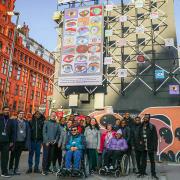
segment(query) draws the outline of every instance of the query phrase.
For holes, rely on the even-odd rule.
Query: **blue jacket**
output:
[[[67,137],[66,146],[65,145],[66,149],[66,150],[70,150],[72,146],[73,147],[77,147],[80,151],[81,150],[85,149],[85,137],[83,135],[79,134],[74,136],[72,135],[71,135]]]
[[[25,148],[29,150],[31,147],[31,136],[29,123],[25,120],[24,121],[26,125],[26,133],[25,144]],[[18,123],[18,120],[16,119],[13,120],[14,126],[14,142],[16,142],[17,138]]]

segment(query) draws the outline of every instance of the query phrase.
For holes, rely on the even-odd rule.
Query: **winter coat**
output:
[[[157,133],[156,128],[153,124],[149,123],[148,124],[146,128],[147,128],[146,132],[147,130],[147,148],[149,152],[155,152],[157,151],[158,143],[158,137]],[[143,137],[143,123],[140,127],[139,132],[138,139],[141,143],[142,142],[141,148],[140,150],[144,151],[145,149],[145,145]]]
[[[140,144],[139,134],[140,130],[141,124],[137,125],[135,124],[131,130],[131,144],[135,149],[136,150],[141,150],[142,148],[142,144]]]
[[[60,135],[61,132],[60,131],[59,124],[57,122],[52,120],[49,120],[45,122],[43,128],[43,143],[49,143],[51,142],[58,143],[58,142]]]
[[[14,126],[13,121],[14,120],[10,119],[7,121],[6,130],[6,135],[3,135],[4,129],[5,128],[4,125],[5,127],[4,120],[4,116],[2,115],[0,115],[0,143],[8,142],[9,143],[14,141]]]
[[[118,139],[114,137],[113,138],[112,137],[106,146],[106,149],[111,150],[117,150],[124,151],[128,149],[127,141],[123,138]]]
[[[77,149],[81,150],[85,149],[85,139],[83,135],[79,134],[78,134],[74,136],[72,135],[68,136],[66,143],[66,150],[70,150],[72,146],[73,147],[77,147]]]
[[[31,133],[31,140],[33,141],[37,141],[42,142],[43,140],[43,127],[45,119],[45,118],[42,114],[41,117],[36,120],[34,116],[33,117],[31,121],[29,122]]]
[[[107,130],[106,132],[105,132],[101,135],[100,142],[100,152],[103,152],[104,149],[106,145],[105,146],[105,141],[108,134]],[[112,131],[111,134],[112,138],[114,136],[116,132],[114,131]]]
[[[96,128],[92,129],[91,129],[89,125],[85,130],[84,134],[86,141],[86,148],[91,149],[100,149],[100,130],[94,129]]]

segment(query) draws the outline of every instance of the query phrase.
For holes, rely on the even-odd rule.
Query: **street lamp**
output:
[[[10,16],[16,16],[17,18],[16,17],[16,22],[14,32],[13,42],[12,42],[10,54],[9,58],[7,75],[5,83],[5,85],[3,93],[3,106],[7,105],[6,98],[6,94],[7,88],[9,81],[9,74],[13,59],[14,50],[16,37],[17,35],[17,28],[19,20],[20,13],[18,12],[8,12],[6,13]]]

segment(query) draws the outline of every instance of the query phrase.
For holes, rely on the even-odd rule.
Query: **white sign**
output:
[[[118,47],[122,47],[127,45],[127,42],[125,38],[120,38],[116,43],[116,44]]]
[[[127,73],[127,69],[118,69],[118,77],[127,77],[128,71]]]
[[[140,27],[136,27],[136,33],[144,33],[145,29],[144,30],[144,26],[138,26]]]
[[[174,39],[172,38],[168,38],[166,39],[165,40],[165,46],[167,47],[174,46]]]
[[[150,18],[153,19],[158,19],[159,17],[159,13],[157,12],[153,12],[150,14]]]
[[[104,65],[108,65],[112,64],[113,60],[113,58],[111,57],[105,57],[104,60]]]
[[[113,35],[113,29],[109,29],[111,30],[105,30],[105,37],[109,37]]]
[[[111,4],[107,5],[106,6],[106,11],[112,11],[114,6]]]
[[[119,17],[119,22],[121,23],[122,22],[126,22],[128,19],[129,18],[125,15]]]
[[[142,8],[144,5],[144,0],[136,0],[135,3],[135,7],[138,8]]]

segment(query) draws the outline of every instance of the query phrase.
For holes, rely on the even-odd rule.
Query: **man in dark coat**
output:
[[[28,123],[30,124],[31,138],[31,148],[29,152],[29,156],[28,161],[29,168],[26,173],[32,173],[33,161],[34,154],[35,154],[35,158],[34,173],[40,173],[39,167],[40,157],[41,146],[43,141],[43,127],[45,119],[45,117],[38,111],[36,111],[33,115],[32,120]]]
[[[1,161],[1,177],[5,177],[7,178],[11,176],[8,173],[8,169],[7,169],[9,158],[9,147],[13,145],[13,141],[14,131],[13,121],[10,119],[9,114],[9,108],[8,106],[4,106],[2,110],[3,110],[3,114],[0,117],[0,143]]]
[[[18,172],[19,163],[21,154],[23,150],[28,149],[29,151],[30,145],[30,131],[29,124],[24,118],[24,113],[23,111],[19,111],[18,114],[17,119],[15,119],[13,120],[14,128],[14,145],[12,149],[11,150],[10,160],[9,165],[9,173],[12,175],[20,175],[20,172]]]
[[[143,122],[140,128],[139,133],[139,142],[141,146],[142,156],[142,161],[140,169],[140,175],[137,177],[143,177],[146,173],[145,174],[147,163],[147,153],[148,155],[150,160],[151,166],[151,172],[152,178],[157,179],[159,178],[156,176],[155,167],[155,153],[157,152],[158,142],[158,138],[156,128],[153,124],[150,123],[150,114],[145,114],[144,119],[143,117]]]
[[[139,132],[141,125],[141,121],[140,117],[136,116],[138,117],[135,117],[134,121],[134,125],[132,127],[131,134],[132,140],[131,138],[132,143],[130,144],[132,144],[132,148],[135,152],[136,157],[136,161],[138,172],[135,173],[140,174],[141,157],[142,152],[142,148],[141,146],[143,145],[140,145]]]

